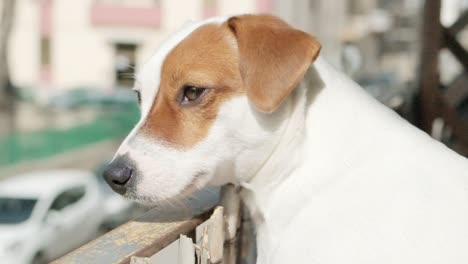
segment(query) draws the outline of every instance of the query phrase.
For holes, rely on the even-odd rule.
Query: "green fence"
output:
[[[118,111],[111,111],[105,112],[97,119],[87,123],[81,124],[71,128],[63,129],[50,129],[36,132],[18,133],[0,138],[0,148],[3,148],[0,152],[0,166],[11,165],[18,162],[43,158],[104,140],[109,139],[123,137],[131,130],[137,121],[138,115],[138,107],[129,107]]]

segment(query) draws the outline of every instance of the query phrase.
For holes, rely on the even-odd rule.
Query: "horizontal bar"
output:
[[[72,252],[53,262],[55,264],[68,263],[66,264],[81,263],[130,263],[131,256],[144,257],[150,257],[179,238],[180,233],[187,235],[194,231],[196,227],[205,221],[211,214],[208,212],[189,220],[173,222],[155,222],[160,211],[152,210],[136,220],[127,223],[94,240]]]

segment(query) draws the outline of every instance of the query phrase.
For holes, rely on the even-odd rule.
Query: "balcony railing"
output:
[[[245,257],[253,254],[247,251],[252,248],[250,238],[242,233],[249,221],[243,221],[240,203],[235,186],[223,186],[220,205],[208,212],[188,220],[173,222],[153,222],[156,218],[155,211],[151,211],[138,219],[127,223],[53,262],[57,264],[62,263],[143,263],[175,263],[182,264],[247,263]]]

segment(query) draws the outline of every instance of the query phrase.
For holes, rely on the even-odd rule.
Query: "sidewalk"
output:
[[[126,136],[133,127],[137,120],[138,116],[138,107],[131,108],[127,108],[107,109],[90,109],[87,111],[76,112],[73,115],[69,113],[62,116],[50,116],[48,124],[34,119],[45,119],[44,114],[30,114],[18,119],[24,123],[28,123],[23,120],[31,120],[31,124],[35,122],[43,124],[37,128],[41,129],[28,130],[23,126],[19,126],[14,134],[6,135],[0,134],[0,145],[3,149],[0,153],[0,167],[13,165],[17,163],[36,160],[54,156],[62,153],[107,140],[114,139],[120,139]],[[87,112],[86,116],[82,115]]]
[[[46,158],[29,161],[21,162],[11,166],[5,167],[0,167],[0,179],[36,170],[41,170],[65,168],[82,169],[94,170],[99,165],[103,162],[110,160],[113,156],[120,143],[120,140],[108,140],[66,152]]]

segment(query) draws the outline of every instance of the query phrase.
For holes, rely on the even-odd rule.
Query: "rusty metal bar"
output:
[[[463,29],[468,23],[468,10],[465,10],[453,25],[449,27],[449,30],[451,34],[455,35]]]
[[[457,108],[467,97],[468,99],[468,75],[465,71],[458,76],[447,86],[446,85],[445,91],[444,98],[449,107]]]
[[[155,222],[156,214],[160,211],[150,211],[142,217],[121,226],[55,261],[52,263],[59,264],[64,263],[68,264],[95,263],[130,263],[131,256],[142,257],[150,257],[171,243],[177,240],[180,234],[189,234],[194,231],[196,227],[205,221],[210,216],[210,212],[204,214],[189,220],[174,222]]]
[[[421,53],[421,60],[419,77],[420,91],[419,106],[420,126],[427,132],[431,131],[433,121],[440,112],[440,97],[438,92],[440,80],[438,70],[438,56],[442,43],[442,29],[440,25],[440,20],[441,0],[431,0],[425,2],[423,13],[422,42]]]
[[[443,35],[445,41],[445,45],[457,59],[464,68],[465,71],[468,72],[468,53],[462,45],[457,40],[455,35],[451,33],[448,29],[442,27]]]

